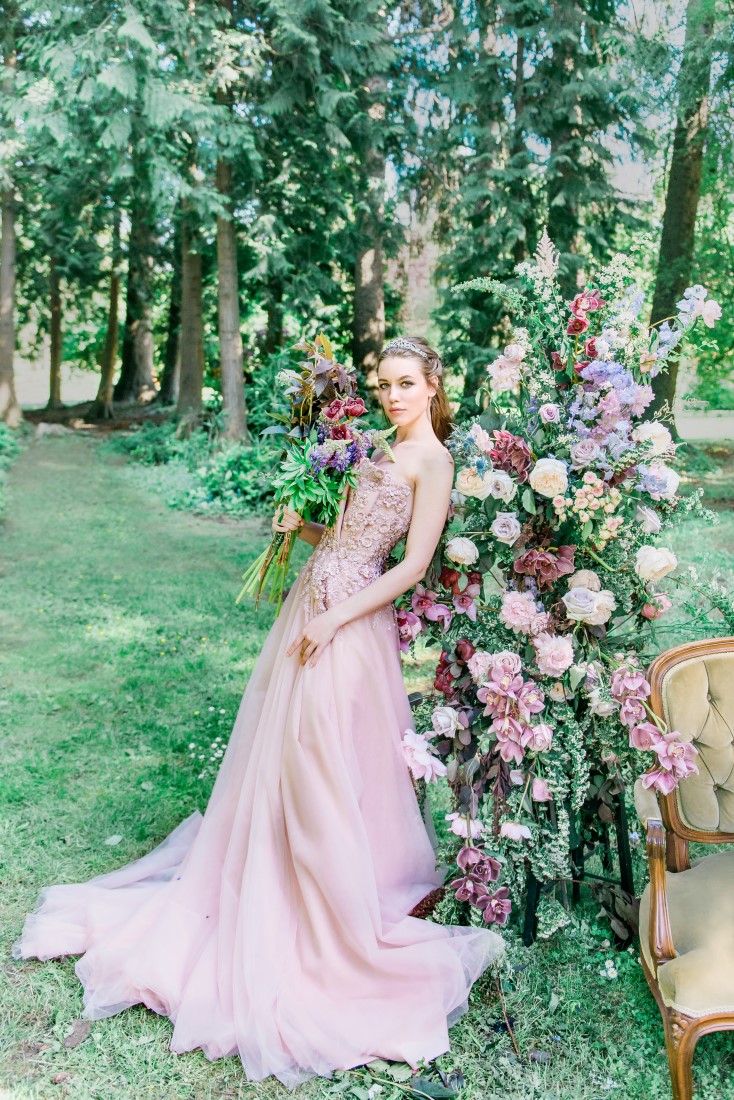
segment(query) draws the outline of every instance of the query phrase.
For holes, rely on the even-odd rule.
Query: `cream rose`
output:
[[[602,625],[609,621],[612,613],[617,607],[616,600],[612,592],[608,590],[602,590],[595,594],[596,597],[594,615],[586,621],[591,625]]]
[[[583,587],[593,592],[598,593],[601,589],[601,582],[597,573],[592,570],[578,570],[568,578],[568,588],[571,589],[578,587]]]
[[[594,625],[601,625],[607,622],[616,606],[615,596],[608,590],[594,591],[587,587],[576,585],[562,597],[567,616],[570,620]]]
[[[465,497],[472,497],[483,501],[490,495],[491,487],[490,481],[491,471],[487,474],[481,475],[471,467],[464,467],[457,473],[455,489]]]
[[[494,537],[498,541],[511,547],[517,540],[521,531],[521,526],[516,513],[508,512],[499,512],[492,523],[490,529]]]
[[[477,561],[479,554],[478,548],[471,539],[461,536],[456,536],[447,543],[445,550],[446,557],[456,564],[464,566],[470,565]]]
[[[640,523],[645,534],[652,535],[659,533],[662,525],[661,519],[655,511],[647,506],[637,503],[635,513],[635,519]]]
[[[636,555],[635,570],[638,576],[645,582],[657,582],[676,568],[678,564],[678,560],[673,552],[666,548],[647,545],[639,548]]]
[[[529,482],[532,489],[541,495],[548,498],[564,494],[568,485],[568,478],[566,468],[563,462],[550,458],[541,458],[535,464],[529,476]]]
[[[633,440],[639,443],[649,442],[653,445],[649,454],[656,456],[665,453],[672,445],[672,437],[670,431],[658,421],[646,421],[636,426],[631,434]]]
[[[434,709],[432,716],[432,726],[435,734],[444,737],[452,737],[460,725],[458,713],[453,707],[447,706],[441,706]]]

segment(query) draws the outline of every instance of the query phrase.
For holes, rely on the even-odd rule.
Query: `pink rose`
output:
[[[533,595],[528,592],[509,591],[504,593],[502,600],[502,606],[499,616],[500,620],[510,629],[516,633],[530,633],[534,622],[538,614]]]
[[[553,403],[545,403],[539,409],[539,415],[544,424],[557,424],[560,420],[560,411],[559,406]]]
[[[356,418],[366,414],[366,406],[362,398],[348,398],[345,403],[345,410],[347,415]]]
[[[343,399],[334,399],[323,411],[323,415],[329,420],[338,420],[345,415],[346,403]]]
[[[450,823],[450,830],[456,835],[466,839],[477,839],[482,835],[484,828],[483,823],[477,819],[471,818],[469,828],[467,825],[466,815],[455,812],[444,816]]]
[[[501,670],[502,674],[518,675],[522,669],[522,663],[520,658],[516,653],[504,650],[491,655],[492,668]]]
[[[531,833],[529,828],[521,823],[505,821],[501,824],[500,831],[500,836],[507,839],[516,840],[531,839]]]
[[[574,659],[573,644],[571,638],[566,636],[556,636],[543,632],[534,637],[532,643],[535,649],[538,668],[541,674],[551,676],[556,678],[563,674],[571,665]]]
[[[548,750],[551,746],[553,738],[553,729],[548,725],[544,723],[539,723],[534,726],[527,725],[524,730],[521,739],[522,746],[534,752],[543,752]]]
[[[533,801],[540,802],[552,801],[553,797],[549,789],[545,780],[537,777],[533,779],[531,787],[531,796]]]
[[[480,684],[486,680],[493,663],[493,656],[485,651],[476,651],[467,663],[467,667],[475,683]]]

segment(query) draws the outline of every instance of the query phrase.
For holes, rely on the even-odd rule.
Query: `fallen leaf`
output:
[[[87,1020],[77,1019],[72,1022],[71,1030],[63,1040],[63,1044],[67,1049],[71,1049],[82,1043],[89,1035],[91,1028],[91,1021]]]
[[[110,836],[105,839],[104,844],[108,846],[115,846],[119,844],[123,839],[121,835],[115,834]]]
[[[51,1081],[55,1084],[61,1084],[72,1079],[72,1075],[67,1072],[58,1072],[52,1076]]]

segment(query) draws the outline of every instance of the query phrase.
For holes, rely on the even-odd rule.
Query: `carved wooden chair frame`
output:
[[[676,796],[675,792],[668,795],[657,794],[661,819],[650,818],[647,822],[647,851],[650,875],[649,951],[657,972],[659,967],[677,956],[671,931],[666,888],[666,870],[675,873],[690,869],[689,846],[691,841],[706,844],[734,842],[734,833],[711,832],[695,830],[686,825],[680,815]],[[665,1005],[655,975],[648,966],[645,956],[640,954],[644,973],[662,1016],[674,1100],[693,1100],[692,1063],[695,1047],[700,1037],[711,1032],[734,1029],[734,1013],[714,1013],[699,1017],[691,1017]],[[663,684],[666,674],[683,661],[725,652],[734,652],[734,637],[686,643],[662,653],[651,664],[648,675],[651,686],[650,707],[659,718],[665,719],[663,707]]]

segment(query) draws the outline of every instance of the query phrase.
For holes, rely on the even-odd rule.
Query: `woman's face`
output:
[[[383,408],[390,422],[399,426],[409,424],[426,413],[430,398],[436,391],[435,387],[427,381],[423,372],[420,360],[416,357],[388,356],[380,362],[378,370],[378,393]]]

